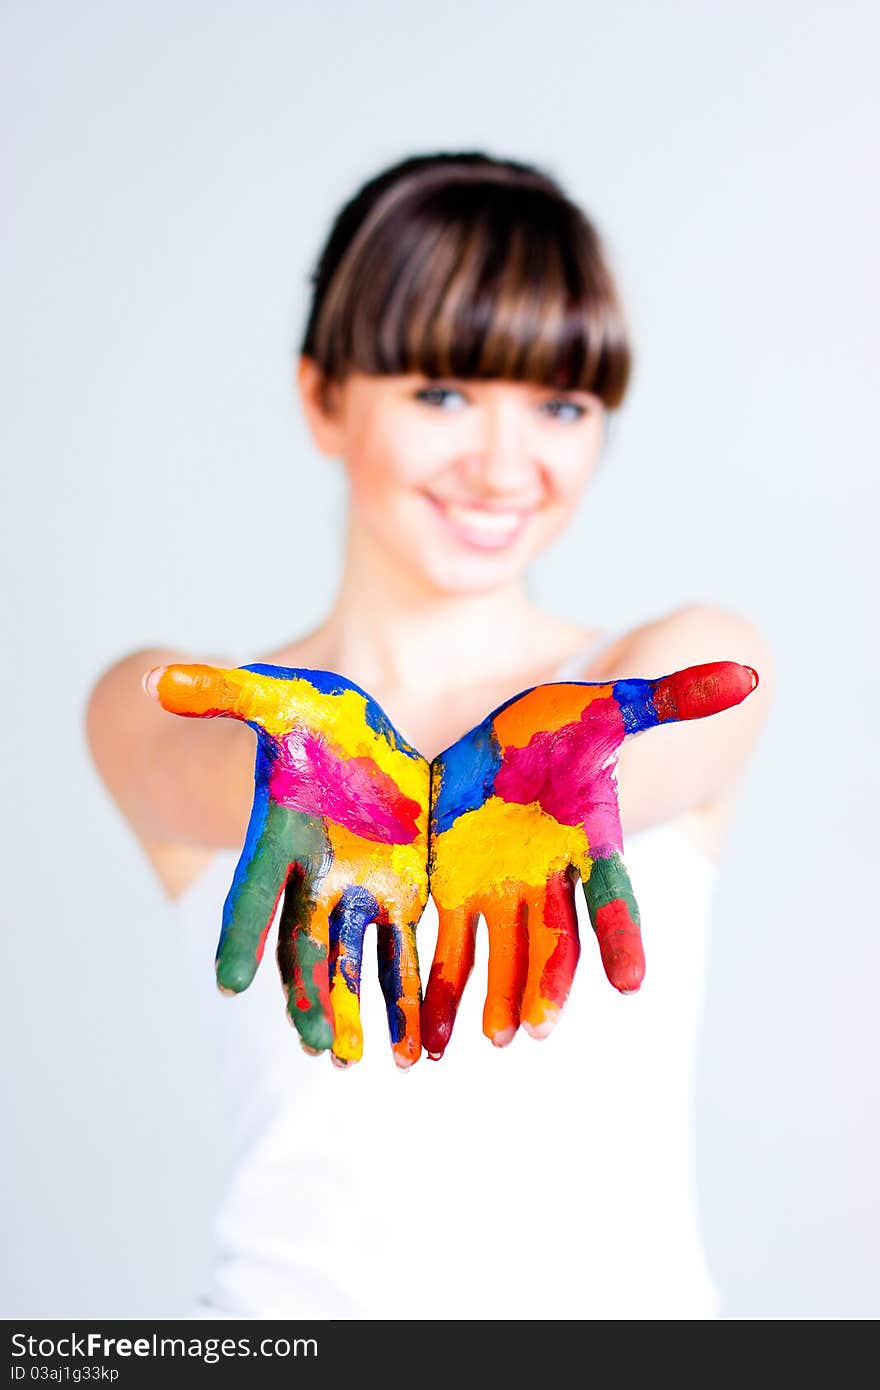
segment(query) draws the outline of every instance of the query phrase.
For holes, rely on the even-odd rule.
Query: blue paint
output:
[[[338,902],[329,915],[329,971],[331,987],[337,969],[341,969],[349,991],[359,998],[364,931],[379,914],[379,905],[371,893],[364,887],[355,885],[345,889]]]
[[[401,929],[384,923],[378,929],[377,951],[379,980],[385,1002],[389,1031],[392,1044],[396,1044],[405,1036],[405,1015],[400,1003],[403,992],[401,965]]]
[[[494,715],[457,741],[436,760],[432,777],[439,780],[439,790],[436,781],[431,794],[435,796],[433,812],[433,830],[438,834],[448,829],[462,813],[480,808],[492,793],[496,776],[502,762],[502,750],[495,734],[492,722]]]
[[[338,695],[349,692],[362,696],[366,702],[365,719],[369,728],[407,756],[418,760],[422,757],[399,733],[381,707],[367,692],[354,683],[332,672],[307,668],[290,668],[261,663],[254,663],[239,668],[253,673],[270,676],[282,680],[305,679],[319,694]]]
[[[414,759],[421,759],[421,754],[408,743],[396,729],[378,703],[364,692],[360,692],[366,695],[366,703],[365,718],[368,725],[376,734],[383,738],[394,748]]]
[[[641,732],[649,728],[657,726],[660,722],[653,704],[653,693],[658,681],[636,678],[617,680],[613,685],[613,694],[619,705],[627,735]]]
[[[262,663],[252,663],[239,668],[257,674],[269,676],[281,680],[304,679],[320,692],[332,695],[340,694],[350,690],[361,692],[350,682],[332,672],[318,671],[302,668],[292,668]]]

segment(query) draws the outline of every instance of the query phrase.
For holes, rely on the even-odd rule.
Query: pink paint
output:
[[[587,829],[591,847],[606,854],[610,849],[623,850],[616,788],[611,767],[605,766],[613,757],[625,737],[625,728],[619,704],[613,697],[593,701],[582,713],[580,720],[556,730],[537,732],[525,748],[506,747],[503,751],[503,760],[494,782],[495,794],[512,803],[527,805],[536,802],[562,825],[582,825]]]
[[[336,823],[351,832],[369,840],[395,844],[411,843],[417,836],[418,803],[402,794],[394,781],[369,758],[346,758],[334,751],[318,733],[299,728],[279,740],[277,757],[269,783],[270,795],[278,802],[292,809]]]

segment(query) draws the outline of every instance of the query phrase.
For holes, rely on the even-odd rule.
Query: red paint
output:
[[[643,981],[645,970],[645,959],[640,928],[631,918],[628,906],[622,898],[617,898],[597,910],[594,926],[606,975],[612,985],[623,993],[636,991]]]
[[[456,991],[452,984],[441,977],[442,962],[437,962],[432,967],[421,1010],[420,1021],[421,1041],[425,1050],[435,1059],[442,1056],[449,1042],[461,996],[461,991]]]
[[[261,963],[268,935],[274,920],[281,897],[285,889],[287,878],[293,866],[288,864],[287,874],[279,886],[269,918],[265,926],[261,931],[256,945],[255,958],[257,966]]]
[[[271,918],[270,921],[261,932],[257,942],[256,953],[256,959],[258,965],[261,961],[264,953],[266,942],[271,925]]]
[[[540,985],[540,996],[561,1008],[568,997],[580,953],[577,915],[572,884],[567,873],[561,872],[552,876],[548,882],[544,913],[544,922],[547,927],[558,934],[557,943],[543,970]]]
[[[729,661],[722,661],[693,666],[659,679],[654,685],[653,702],[659,721],[698,719],[712,715],[738,704],[757,687],[759,678],[753,668]]]

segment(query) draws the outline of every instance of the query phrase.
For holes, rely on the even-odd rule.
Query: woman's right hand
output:
[[[257,664],[235,668],[177,663],[152,669],[144,677],[144,689],[169,712],[188,717],[227,717],[247,723],[257,736],[253,805],[245,842],[224,907],[215,964],[218,987],[228,994],[247,989],[259,966],[278,903],[283,894],[276,954],[290,1017],[307,1052],[329,1053],[338,1064],[347,1065],[361,1059],[360,976],[365,929],[376,923],[379,973],[396,1063],[407,1068],[421,1056],[419,1017],[421,994],[415,932],[428,898],[427,841],[430,775],[428,762],[396,731],[375,701],[351,682],[329,672]]]

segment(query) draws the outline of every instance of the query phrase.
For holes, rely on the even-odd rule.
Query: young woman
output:
[[[614,633],[601,624],[602,586],[585,565],[583,622],[574,624],[537,608],[525,585],[530,563],[565,527],[600,461],[608,413],[621,407],[631,371],[631,349],[617,290],[595,227],[549,175],[523,164],[469,152],[409,158],[369,180],[338,214],[318,262],[298,367],[299,396],[317,450],[344,463],[350,490],[342,576],[333,606],[317,627],[261,654],[136,650],[101,675],[90,698],[86,727],[96,765],[166,890],[216,1017],[237,1164],[219,1214],[212,1276],[193,1316],[374,1318],[689,1318],[715,1316],[718,1302],[701,1245],[694,1173],[691,1095],[714,875],[740,781],[772,702],[772,657],[758,627],[746,617],[699,602]],[[253,662],[338,673],[370,693],[402,733],[429,761],[511,696],[543,682],[653,677],[705,662],[734,661],[757,669],[761,684],[745,702],[714,717],[657,729],[621,746],[616,773],[626,861],[640,909],[648,964],[645,986],[628,1000],[605,980],[588,931],[570,998],[554,1031],[541,1042],[517,1032],[488,1043],[480,1026],[483,938],[446,1055],[403,1072],[389,1063],[382,999],[365,967],[362,989],[364,1060],[340,1073],[295,1047],[270,959],[234,1001],[216,994],[211,972],[222,906],[244,839],[253,797],[254,733],[235,721],[175,719],[142,692],[155,693],[156,667],[193,660],[227,668]],[[420,961],[430,962],[437,917],[430,903],[418,931]]]

